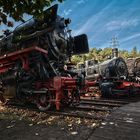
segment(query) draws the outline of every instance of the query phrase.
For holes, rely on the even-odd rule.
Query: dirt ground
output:
[[[59,116],[50,116],[49,114],[43,113],[37,113],[33,111],[18,109],[8,108],[1,106],[0,107],[0,140],[87,140],[94,131],[96,127],[98,127],[100,122],[98,121],[93,120],[89,120],[78,118]]]
[[[19,121],[11,120],[13,121],[7,120],[0,120],[0,140],[84,140],[88,139],[93,131],[94,130],[85,126],[79,126],[75,127],[73,131],[69,131],[66,127],[68,126],[62,125],[53,125],[53,126],[42,124],[35,124],[31,126],[29,125],[30,123],[26,121]]]

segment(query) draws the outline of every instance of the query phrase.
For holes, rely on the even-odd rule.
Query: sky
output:
[[[137,46],[137,48],[140,52],[140,0],[66,0],[66,1],[59,5],[59,12],[62,16],[71,18],[72,22],[71,25],[72,33],[75,35],[86,33],[88,36],[89,41],[89,45],[92,49],[94,47],[98,48],[102,48],[109,47],[110,45],[111,38],[116,37],[118,38],[119,44],[119,49],[131,50],[134,46]]]
[[[140,0],[65,0],[64,2],[59,4],[59,8],[58,12],[61,16],[66,18],[70,18],[72,22],[71,21],[70,28],[72,29],[72,33],[74,36],[79,34],[83,34],[83,33],[87,34],[90,48],[96,47],[97,48],[101,48],[110,47],[110,44],[111,38],[116,37],[118,38],[119,44],[118,48],[121,49],[129,50],[130,51],[135,45],[140,52]],[[0,34],[2,29],[6,29],[7,27],[3,25],[0,25]],[[20,23],[15,23],[15,27],[16,26]],[[29,18],[27,17],[25,16],[25,18]]]

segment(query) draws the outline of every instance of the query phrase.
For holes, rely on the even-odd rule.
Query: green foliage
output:
[[[0,24],[4,23],[5,24],[9,26],[13,26],[14,25],[10,22],[12,21],[8,21],[7,17],[11,17],[16,21],[24,21],[23,16],[24,13],[35,16],[36,17],[42,17],[42,15],[44,8],[50,6],[52,2],[57,1],[61,2],[64,0],[0,0]]]
[[[82,58],[81,55],[74,55],[72,58],[72,62],[77,63],[82,62]]]
[[[131,52],[132,57],[133,56],[137,56],[138,54],[137,49],[136,45],[135,48],[134,46]]]
[[[75,63],[84,62],[82,61],[93,59],[97,60],[101,62],[109,58],[107,57],[112,55],[112,48],[107,48],[101,49],[93,48],[91,49],[90,50],[88,54],[80,55],[76,55],[72,57],[72,61]],[[140,57],[140,50],[138,53],[137,47],[134,47],[130,52],[126,50],[119,50],[119,56],[124,57],[122,58],[136,57]]]

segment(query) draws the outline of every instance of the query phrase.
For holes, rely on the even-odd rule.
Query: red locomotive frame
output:
[[[47,91],[51,91],[51,93],[55,95],[55,97],[54,99],[50,99],[46,102],[49,102],[56,105],[56,109],[59,110],[61,105],[61,101],[70,102],[68,98],[69,98],[73,101],[71,102],[79,102],[79,96],[73,96],[72,93],[76,94],[77,86],[77,79],[72,77],[67,77],[55,76],[57,77],[50,78],[44,82],[45,81],[41,82],[41,81],[35,83],[36,85],[36,89],[35,94],[36,92],[36,97],[40,95],[40,93],[44,93],[45,92],[40,90],[43,89],[47,89]],[[15,61],[21,59],[23,66],[22,64],[23,69],[28,71],[29,70],[29,66],[28,55],[31,53],[29,52],[37,51],[43,53],[44,55],[48,55],[48,52],[45,50],[36,46],[32,46],[34,47],[27,48],[14,52],[0,56],[0,64],[1,62],[0,69],[0,73],[6,72],[10,68],[17,62]],[[84,83],[82,83],[82,88],[77,92],[82,93],[84,93],[88,91],[89,90],[89,86],[92,86],[97,83],[95,82],[84,81]],[[64,94],[67,90],[68,96],[65,96]],[[30,91],[33,92],[35,91]],[[35,98],[34,100],[36,100]]]
[[[33,51],[38,51],[45,54],[46,55],[49,53],[45,50],[36,46],[34,46],[34,47],[22,49],[23,50],[18,50],[18,51],[7,54],[5,54],[2,56],[0,56],[0,65],[1,63],[0,68],[0,73],[6,72],[14,63],[14,61],[18,60],[19,59],[22,61],[23,67],[25,70],[28,70],[29,67],[28,62],[28,54]]]

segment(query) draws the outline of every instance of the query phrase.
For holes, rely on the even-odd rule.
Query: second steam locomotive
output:
[[[112,49],[112,58],[107,60],[103,62],[99,62],[95,60],[89,60],[85,61],[85,64],[81,64],[81,68],[76,71],[80,73],[83,73],[84,70],[86,79],[91,80],[95,80],[99,83],[99,87],[103,96],[107,97],[116,95],[120,94],[124,95],[128,94],[139,93],[140,91],[139,79],[140,67],[139,62],[140,64],[140,58],[130,59],[126,59],[126,60],[121,57],[118,56],[118,50],[119,49],[116,48]]]

